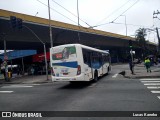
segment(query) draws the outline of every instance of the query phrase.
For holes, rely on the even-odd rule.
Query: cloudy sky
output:
[[[153,19],[153,14],[153,12],[159,10],[160,12],[160,0],[78,0],[79,5],[78,6],[79,10],[80,24],[81,26],[88,27],[95,26],[94,29],[102,30],[105,31],[119,34],[126,35],[126,33],[125,18],[126,18],[127,30],[127,36],[132,36],[132,38],[135,34],[135,31],[139,28],[146,28],[155,29],[155,27],[159,27],[160,29],[160,14],[158,15],[154,15],[155,16],[159,17],[159,19],[157,18]],[[48,7],[47,9],[48,0],[0,0],[0,9],[2,9],[16,12],[30,15],[39,17],[48,18]],[[51,12],[51,19],[54,20],[72,24],[76,25],[78,24],[77,9],[77,0],[50,0]],[[154,32],[147,32],[148,35],[147,35],[146,39],[156,43],[158,42],[156,33]]]

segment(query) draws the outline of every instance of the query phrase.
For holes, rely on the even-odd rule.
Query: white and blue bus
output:
[[[111,61],[109,52],[97,49],[79,44],[65,44],[67,45],[62,45],[50,48],[50,61],[52,73],[52,81],[71,81],[69,82],[78,81],[88,81],[92,80],[97,81],[99,77],[104,75],[108,73],[111,69]]]

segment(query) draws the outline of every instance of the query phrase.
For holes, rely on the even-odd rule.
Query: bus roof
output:
[[[75,46],[79,46],[86,49],[99,52],[104,53],[110,54],[108,53],[110,52],[103,50],[99,50],[101,49],[94,48],[80,44],[64,44],[66,45],[61,45],[53,47],[50,49],[54,48],[63,47]]]

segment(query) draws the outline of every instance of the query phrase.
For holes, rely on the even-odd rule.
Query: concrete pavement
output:
[[[145,67],[144,63],[140,63],[142,64],[136,64],[134,67],[134,73],[136,74],[131,74],[131,72],[129,68],[129,66],[128,64],[128,69],[125,70],[125,76],[123,77],[130,78],[160,78],[160,63],[157,65],[151,66],[151,72],[152,70],[151,74],[149,71],[148,73]]]
[[[51,82],[51,77],[52,76],[48,75],[48,81],[46,75],[29,75],[31,76],[25,75],[27,76],[18,76],[14,78],[13,78],[9,80],[11,81],[7,82],[4,80],[0,80],[0,84],[26,84],[41,83],[47,83]]]

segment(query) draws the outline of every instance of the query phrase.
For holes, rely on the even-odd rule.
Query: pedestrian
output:
[[[149,58],[147,56],[145,59],[145,66],[147,70],[147,72],[151,72],[151,67],[150,69],[151,63],[151,62]]]
[[[20,73],[20,66],[17,66],[17,74],[19,77]]]
[[[154,57],[154,64],[157,65],[157,59],[158,58]]]
[[[134,74],[134,65],[131,59],[129,59],[129,65],[131,73],[132,74]]]
[[[35,71],[33,67],[31,69],[31,73],[33,76]]]

